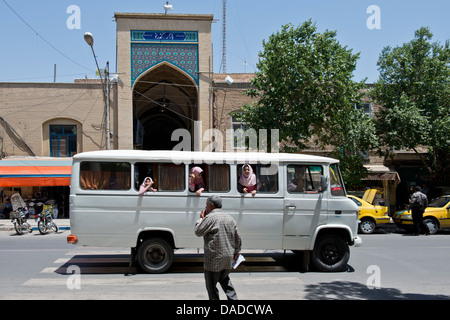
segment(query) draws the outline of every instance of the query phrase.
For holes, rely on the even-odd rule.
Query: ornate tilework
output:
[[[184,71],[192,77],[197,84],[199,79],[198,72],[198,44],[175,44],[143,43],[131,43],[131,79],[133,84],[138,76],[150,68],[164,61],[166,61],[176,66]]]
[[[131,30],[131,41],[134,42],[138,41],[155,42],[189,42],[198,42],[198,32],[194,31],[160,31],[162,30],[157,31],[135,30]]]

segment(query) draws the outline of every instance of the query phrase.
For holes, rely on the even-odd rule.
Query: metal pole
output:
[[[93,46],[93,45],[89,47],[91,47],[92,51],[96,64],[99,75],[102,83],[103,97],[105,102],[106,114],[105,136],[106,140],[105,142],[106,146],[105,145],[106,150],[110,150],[109,119],[109,82],[108,84],[109,78],[109,73],[107,69],[109,69],[109,62],[107,62],[107,67],[105,70],[106,81],[104,83],[100,70],[98,63]]]
[[[110,150],[110,90],[109,69],[109,62],[108,60],[105,71],[106,85],[106,150]]]

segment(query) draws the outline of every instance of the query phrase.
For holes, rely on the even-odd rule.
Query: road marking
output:
[[[204,286],[204,280],[203,275],[197,275],[194,277],[159,277],[151,276],[150,278],[143,276],[145,277],[131,277],[103,278],[81,277],[81,287],[90,286],[138,286],[149,287],[153,286],[162,287],[189,285],[199,285]],[[257,277],[249,276],[249,278],[235,277],[232,280],[233,284],[238,285],[259,285],[263,284],[286,285],[304,284],[298,277],[271,277],[273,276]],[[33,278],[26,281],[23,285],[26,286],[66,286],[67,282],[67,277],[61,278]]]
[[[130,255],[130,250],[110,250],[112,251],[106,250],[87,251],[83,251],[79,250],[81,251],[72,251],[66,252],[65,256],[66,255],[74,256],[79,255],[109,255],[126,254]]]
[[[50,273],[50,274],[55,272],[58,268],[56,267],[49,267],[45,268],[41,271],[39,272],[42,273]]]

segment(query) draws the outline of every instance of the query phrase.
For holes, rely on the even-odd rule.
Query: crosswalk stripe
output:
[[[31,300],[33,301],[38,300],[56,301],[63,300],[161,300],[161,294],[158,292],[129,292],[125,295],[121,292],[103,292],[99,296],[99,292],[84,290],[67,290],[67,292],[50,292],[35,294],[37,293],[11,293],[1,299],[4,300],[24,301]],[[207,300],[208,298],[206,291],[201,289],[196,292],[174,292],[163,299],[168,300],[177,300],[181,301],[192,300]]]
[[[81,250],[77,251],[69,251],[64,254],[67,255],[73,256],[80,255],[109,255],[126,254],[130,254],[130,250],[129,249],[127,250],[102,250],[92,251],[94,250],[84,251]]]
[[[131,277],[113,278],[115,279],[107,278],[103,279],[101,278],[83,277],[81,274],[80,281],[81,287],[88,286],[113,286],[117,287],[122,286],[141,286],[145,287],[156,286],[160,288],[165,287],[187,285],[195,285],[204,286],[204,280],[203,275],[198,275],[194,277],[171,278],[163,277],[157,277],[153,276],[149,278],[143,277],[135,278]],[[240,277],[233,277],[232,282],[236,285],[246,285],[263,283],[268,285],[271,284],[277,285],[290,284],[304,284],[298,277],[271,277],[273,276],[260,277],[248,276],[248,278]],[[67,284],[68,277],[62,278],[33,278],[26,281],[23,285],[26,286],[66,286]]]
[[[40,273],[50,273],[50,274],[55,272],[58,268],[56,267],[47,267],[43,269]]]

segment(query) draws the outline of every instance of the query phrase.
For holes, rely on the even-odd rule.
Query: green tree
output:
[[[297,27],[290,24],[281,27],[281,31],[271,35],[267,41],[263,41],[263,50],[260,54],[260,61],[257,66],[259,70],[252,82],[252,87],[246,93],[255,99],[254,103],[245,105],[240,119],[255,129],[278,129],[281,142],[281,150],[285,152],[297,152],[303,150],[312,141],[317,145],[323,147],[334,147],[334,155],[340,158],[349,167],[348,174],[365,173],[358,152],[372,148],[376,140],[373,122],[354,107],[361,102],[361,90],[364,86],[364,81],[358,83],[353,80],[353,75],[359,55],[336,41],[336,31],[318,32],[315,24],[310,20]]]
[[[433,36],[429,28],[422,27],[415,32],[415,38],[409,42],[395,48],[387,47],[383,49],[378,61],[380,75],[371,93],[372,98],[382,106],[377,115],[376,126],[381,143],[389,148],[412,150],[419,154],[418,147],[426,145],[429,149],[429,156],[422,158],[423,163],[434,176],[442,178],[448,176],[449,169],[450,143],[450,105],[449,101],[450,93],[450,55],[449,40],[443,45],[437,42],[431,42]]]

